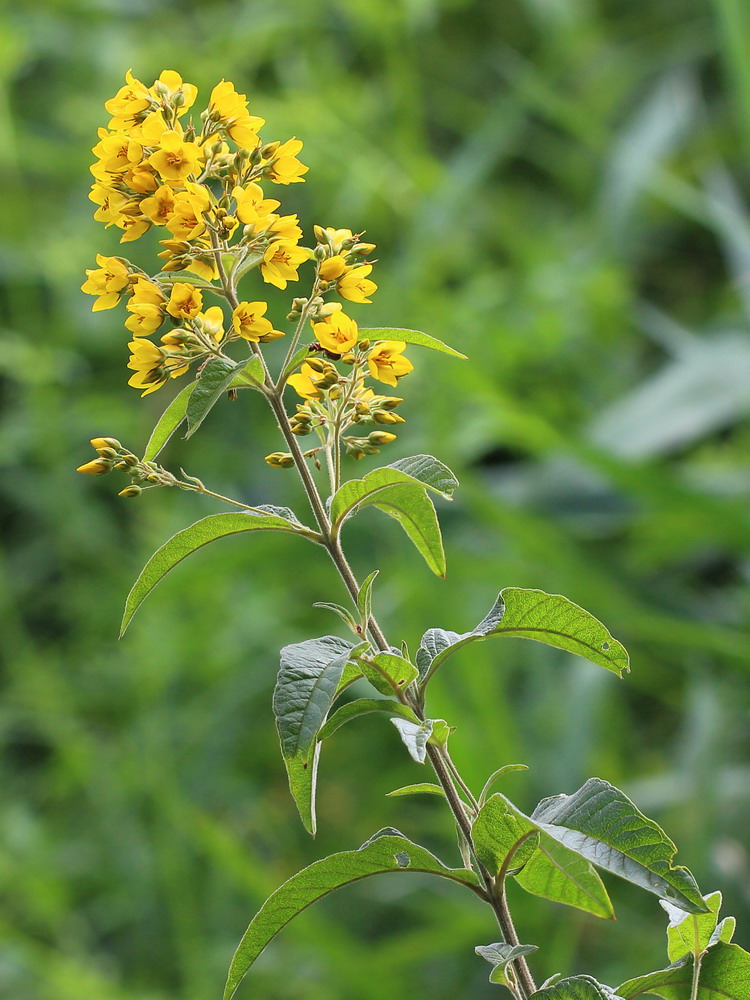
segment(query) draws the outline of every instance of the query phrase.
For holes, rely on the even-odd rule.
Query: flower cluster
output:
[[[295,326],[280,376],[274,381],[263,358],[265,385],[280,393],[288,383],[303,400],[291,418],[295,435],[315,431],[326,449],[335,433],[351,456],[362,457],[394,438],[382,429],[360,438],[341,438],[351,424],[401,422],[393,410],[400,400],[378,395],[364,383],[370,378],[392,387],[413,368],[400,341],[372,340],[342,308],[343,303],[368,304],[377,288],[369,258],[376,247],[348,229],[314,227],[315,246],[305,247],[297,214],[282,214],[280,201],[266,194],[263,184],[286,185],[302,181],[308,169],[298,158],[303,144],[295,138],[264,143],[258,135],[265,120],[250,113],[247,98],[224,79],[213,88],[206,109],[194,116],[197,88],[168,69],[149,87],[127,71],[125,85],[105,105],[111,121],[99,131],[90,198],[97,206],[94,218],[121,231],[120,243],[130,243],[152,230],[161,233],[161,270],[152,276],[123,256],[96,255],[96,267],[88,270],[82,290],[94,297],[93,311],[108,310],[125,301],[125,326],[130,334],[129,383],[146,396],[192,368],[199,379],[205,363],[214,357],[236,362],[225,350],[231,342],[246,343],[251,354],[262,357],[261,346],[286,335],[268,316],[269,304],[256,293],[243,300],[238,283],[253,270],[263,282],[282,290],[300,279],[300,267],[311,264],[310,294],[294,298],[285,320]],[[309,330],[310,341],[300,357],[300,346]]]

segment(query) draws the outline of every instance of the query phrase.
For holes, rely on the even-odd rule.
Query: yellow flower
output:
[[[341,355],[352,349],[357,342],[358,334],[358,327],[355,321],[341,311],[337,311],[325,318],[323,322],[312,324],[317,339],[323,348],[332,353]]]
[[[86,269],[87,279],[80,289],[88,294],[98,296],[92,307],[92,311],[99,311],[112,308],[117,304],[124,290],[129,285],[129,271],[126,263],[122,259],[97,254],[96,261],[99,266],[97,269]]]
[[[224,320],[223,312],[220,306],[212,306],[204,312],[198,313],[194,320],[197,329],[206,336],[210,337],[217,342],[221,341],[224,335],[223,318]]]
[[[159,149],[149,157],[148,162],[158,171],[162,178],[168,181],[180,182],[185,180],[191,174],[199,173],[199,163],[204,157],[204,153],[201,147],[195,143],[185,142],[179,132],[172,130],[166,130],[160,139]]]
[[[368,354],[367,363],[372,376],[380,381],[392,386],[396,386],[399,379],[413,370],[413,364],[401,355],[407,345],[403,342],[397,341],[383,341],[376,344]]]
[[[267,302],[247,302],[243,301],[233,310],[233,329],[236,334],[250,342],[269,342],[284,336],[283,332],[274,329],[271,322],[263,317],[268,307]]]
[[[124,231],[123,235],[119,242],[129,242],[137,239],[151,228],[151,221],[142,215],[139,210],[133,211],[131,206],[131,211],[126,211],[122,216],[118,224]]]
[[[302,398],[313,399],[320,398],[321,393],[316,384],[325,376],[313,370],[308,364],[303,364],[299,373],[294,374],[289,377],[288,382]]]
[[[111,132],[105,129],[98,129],[100,140],[91,151],[99,158],[99,164],[94,164],[90,169],[95,176],[103,170],[109,173],[118,173],[126,171],[134,164],[140,163],[143,158],[143,146],[123,131]]]
[[[203,216],[210,209],[210,199],[207,190],[202,186],[192,182],[186,182],[186,190],[178,192],[175,197],[173,212],[166,224],[170,232],[179,239],[190,241],[205,232],[206,226]]]
[[[320,277],[327,281],[335,281],[345,274],[349,268],[341,254],[337,254],[325,260],[320,264],[319,271]]]
[[[154,225],[165,226],[174,210],[175,198],[174,191],[170,186],[165,184],[157,188],[152,196],[142,200],[140,204],[141,211]]]
[[[271,144],[266,154],[269,162],[264,175],[276,183],[287,185],[291,183],[302,182],[302,175],[308,171],[309,167],[303,164],[296,158],[296,154],[300,152],[303,145],[302,141],[292,138],[281,144]]]
[[[124,182],[134,191],[143,194],[149,194],[155,192],[159,185],[159,181],[157,176],[150,164],[144,161],[130,167],[123,177]]]
[[[125,75],[126,85],[120,88],[115,97],[105,102],[105,109],[113,116],[109,128],[118,129],[124,129],[131,128],[139,123],[151,107],[153,99],[149,89],[132,75],[130,68]]]
[[[172,271],[189,270],[205,280],[212,281],[218,277],[218,271],[212,249],[204,240],[196,240],[194,244],[175,239],[159,241],[166,248],[156,255],[166,261],[163,267],[164,271]]]
[[[194,104],[198,91],[195,85],[183,82],[181,75],[174,70],[164,70],[151,89],[151,93],[158,98],[162,97],[170,103],[174,104],[176,97],[179,102],[177,116],[182,117]]]
[[[279,240],[268,247],[260,264],[263,280],[282,289],[286,288],[288,280],[298,280],[298,268],[303,261],[309,259],[309,252],[305,249],[288,240]]]
[[[88,198],[99,206],[94,215],[94,219],[105,223],[106,228],[113,225],[121,226],[122,218],[122,207],[127,201],[127,197],[123,194],[97,181],[92,187]]]
[[[275,234],[277,238],[291,241],[296,243],[302,236],[302,230],[299,225],[299,218],[295,213],[294,215],[278,216],[271,216],[272,221],[267,228],[267,232]]]
[[[216,120],[215,115],[226,129],[231,137],[240,147],[254,149],[258,144],[259,140],[256,133],[266,121],[261,118],[248,114],[246,96],[237,92],[232,82],[223,80],[213,88],[208,109],[211,120]]]
[[[233,189],[232,196],[236,202],[235,216],[245,225],[252,225],[255,232],[264,230],[274,218],[273,213],[280,204],[277,200],[265,198],[263,190],[258,184],[250,183],[244,188],[238,186]]]
[[[165,298],[160,288],[153,282],[140,276],[133,288],[131,298],[126,307],[131,314],[125,322],[125,326],[137,337],[150,335],[160,327],[164,319]]]
[[[175,318],[179,319],[196,317],[203,307],[203,300],[201,292],[189,283],[178,282],[173,285],[169,302],[166,307],[167,312]]]
[[[153,111],[146,116],[138,129],[133,131],[133,137],[138,139],[144,146],[155,147],[159,146],[163,135],[170,130],[169,127],[160,111]],[[176,129],[179,133],[180,126],[178,125]]]
[[[372,271],[372,265],[367,264],[354,267],[348,270],[337,280],[337,291],[343,298],[356,303],[370,303],[371,299],[367,297],[377,290],[378,285],[367,277]]]
[[[111,471],[112,463],[104,458],[97,458],[86,463],[82,466],[78,467],[76,471],[84,474],[98,476],[106,474]]]
[[[166,381],[169,376],[169,371],[165,364],[167,353],[147,339],[139,337],[128,345],[131,352],[131,356],[127,366],[136,373],[127,381],[129,385],[145,390],[140,395],[144,396],[160,388]]]

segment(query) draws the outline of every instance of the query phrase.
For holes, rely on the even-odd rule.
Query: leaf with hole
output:
[[[483,898],[483,892],[474,873],[467,869],[449,869],[427,850],[404,837],[397,830],[387,829],[376,835],[358,850],[338,853],[316,862],[292,877],[267,899],[248,927],[233,958],[224,992],[224,1000],[233,997],[240,982],[269,942],[297,915],[313,903],[337,889],[374,875],[398,872],[420,872],[440,876],[465,886]]]
[[[418,675],[416,668],[406,659],[394,651],[377,653],[371,656],[360,657],[359,664],[363,674],[379,693],[386,695],[398,694],[407,688]]]
[[[286,518],[248,512],[231,513],[211,515],[178,532],[154,553],[145,566],[128,595],[120,631],[122,636],[140,605],[169,571],[190,554],[207,544],[218,539],[250,531],[271,530],[289,533],[315,540],[319,537],[314,531]]]
[[[614,918],[612,905],[600,877],[589,862],[551,837],[530,818],[521,813],[508,799],[498,793],[490,797],[477,816],[472,829],[472,835],[477,856],[493,876],[512,874],[520,886],[531,894],[580,909],[606,919]]]
[[[537,641],[577,654],[621,676],[629,670],[629,658],[626,650],[594,616],[561,595],[551,595],[539,590],[510,587],[502,590],[487,616],[472,631],[462,634],[438,628],[428,630],[422,638],[416,661],[424,685],[447,659],[466,644],[498,636],[520,637]]]
[[[704,913],[708,910],[695,881],[688,869],[672,866],[677,848],[656,823],[643,815],[623,792],[601,778],[591,778],[578,790],[570,795],[559,795],[543,799],[530,816],[535,824],[561,843],[599,867],[635,884],[689,912]]]

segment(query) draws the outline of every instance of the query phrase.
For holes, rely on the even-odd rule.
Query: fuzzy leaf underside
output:
[[[539,590],[510,587],[502,590],[487,616],[472,631],[462,634],[442,629],[429,629],[423,637],[415,658],[424,684],[454,652],[471,642],[482,641],[495,636],[507,636],[531,639],[578,655],[621,676],[629,670],[629,658],[626,650],[593,615],[561,595],[551,595]]]
[[[561,979],[549,986],[544,987],[531,995],[531,1000],[581,1000],[617,1000],[616,995],[612,989],[598,982],[590,976],[582,975]]]
[[[532,813],[531,820],[555,839],[599,867],[635,884],[689,912],[705,913],[707,908],[693,877],[687,869],[671,866],[677,848],[656,823],[643,815],[623,792],[600,778],[591,778],[578,790],[570,795],[558,795],[542,800]]]
[[[719,942],[706,953],[701,964],[697,1000],[750,1000],[750,955],[737,945]],[[655,995],[666,1000],[690,1000],[693,972],[693,958],[687,957],[665,969],[634,978],[619,986],[615,992],[616,997],[631,1000],[644,995]]]
[[[143,461],[153,461],[158,455],[184,420],[189,399],[198,382],[192,382],[181,389],[164,411],[153,430],[146,446],[143,457]]]
[[[376,835],[358,850],[338,853],[318,861],[292,877],[267,899],[248,927],[232,960],[224,993],[224,1000],[230,1000],[244,976],[267,945],[287,923],[310,905],[336,889],[374,875],[395,872],[419,872],[437,875],[464,885],[481,895],[476,875],[467,869],[449,869],[427,850],[392,830],[385,830],[382,835]]]
[[[477,856],[493,875],[498,875],[502,868],[514,872],[519,885],[531,894],[580,909],[606,919],[612,919],[614,914],[607,892],[598,874],[587,860],[558,842],[538,827],[531,818],[524,815],[504,796],[498,793],[489,798],[474,823],[472,833]]]
[[[391,465],[372,470],[361,479],[349,480],[342,485],[332,499],[330,514],[334,525],[340,524],[352,511],[366,501],[371,502],[373,497],[377,492],[398,484],[411,485],[430,490],[449,500],[458,485],[458,481],[449,468],[430,455],[417,455],[399,460]]]
[[[167,573],[187,556],[210,542],[229,536],[249,531],[272,530],[313,538],[314,533],[300,524],[281,517],[240,512],[211,515],[178,532],[154,553],[145,566],[128,595],[120,632],[122,636],[142,602]]]

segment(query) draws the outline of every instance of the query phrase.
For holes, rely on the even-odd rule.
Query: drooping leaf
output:
[[[334,525],[340,524],[354,509],[366,502],[371,503],[378,492],[399,484],[418,486],[432,491],[449,500],[458,485],[458,481],[449,468],[429,455],[418,455],[403,459],[391,465],[372,470],[361,479],[349,480],[342,485],[332,499],[330,515]]]
[[[396,789],[386,794],[386,797],[396,797],[417,794],[423,794],[436,795],[445,797],[445,793],[441,786],[433,783],[416,783]]]
[[[360,658],[360,666],[364,675],[371,684],[382,694],[388,695],[397,694],[407,688],[418,675],[416,668],[402,656],[394,652],[381,652],[372,656],[368,656]]]
[[[471,631],[463,634],[441,629],[429,629],[423,637],[416,659],[424,684],[454,652],[471,642],[482,641],[495,636],[512,636],[535,640],[579,655],[621,676],[629,670],[629,658],[626,650],[594,616],[561,595],[551,595],[539,590],[510,587],[502,590],[487,616]]]
[[[371,504],[397,521],[425,560],[429,568],[438,576],[444,577],[446,572],[446,564],[440,528],[434,505],[423,489],[400,484],[381,491]],[[367,500],[361,506],[368,505]]]
[[[212,408],[248,364],[247,359],[234,363],[222,358],[211,358],[204,366],[195,384],[194,389],[189,398],[186,413],[188,428],[185,439],[191,438]]]
[[[670,961],[674,962],[689,954],[697,956],[703,953],[709,945],[717,926],[722,899],[719,891],[703,896],[708,912],[699,914],[689,913],[664,900],[659,900],[669,917],[669,924],[667,928],[668,954]]]
[[[359,328],[362,336],[374,341],[388,340],[393,341],[399,341],[417,346],[426,347],[459,359],[466,360],[467,356],[457,351],[434,337],[419,331],[397,328]]]
[[[281,651],[281,661],[273,697],[273,708],[291,791],[306,829],[314,836],[316,828],[315,803],[315,790],[319,752],[317,737],[333,701],[345,666],[356,650],[349,642],[336,636],[327,636],[285,646]]]
[[[231,964],[224,993],[224,1000],[230,1000],[242,979],[266,946],[285,925],[308,906],[336,889],[374,875],[395,872],[422,872],[440,876],[466,886],[483,898],[483,893],[474,873],[468,870],[447,868],[430,852],[394,831],[387,830],[369,841],[358,850],[339,853],[318,861],[292,877],[269,897],[251,922],[238,947]]]
[[[485,784],[479,798],[479,804],[483,805],[487,798],[492,788],[505,774],[517,771],[524,771],[529,769],[527,765],[521,764],[508,764],[501,767],[492,773]]]
[[[426,751],[427,743],[432,732],[432,723],[430,719],[420,723],[398,718],[392,718],[391,721],[398,731],[400,736],[410,755],[417,763],[424,764],[426,759]]]
[[[387,713],[392,716],[398,716],[413,722],[418,722],[417,717],[411,709],[399,702],[389,699],[358,699],[347,703],[338,708],[318,733],[318,740],[322,741],[328,738],[342,726],[351,720],[366,714],[377,712]]]
[[[546,986],[532,994],[531,1000],[581,1000],[617,1000],[615,992],[610,988],[598,982],[594,979],[586,975],[581,975],[557,980],[552,985]]]
[[[551,837],[530,818],[524,815],[504,796],[496,794],[489,798],[478,814],[471,831],[477,856],[494,876],[502,872],[514,874],[518,883],[529,893],[580,909],[603,918],[612,919],[614,915],[611,903],[601,879],[589,862]]]
[[[671,866],[677,848],[656,823],[643,815],[626,795],[609,783],[599,778],[591,778],[577,791],[570,795],[558,795],[542,800],[530,816],[537,825],[561,843],[596,865],[633,883],[689,912],[705,913],[707,909],[695,880],[686,868]]]
[[[706,953],[701,961],[697,1000],[750,1000],[750,955],[737,945],[719,942]],[[655,995],[668,1000],[690,1000],[693,975],[693,957],[687,957],[667,968],[632,979],[617,988],[616,996],[625,1000],[632,1000],[643,995]]]
[[[499,942],[484,946],[477,946],[475,950],[476,954],[483,958],[493,966],[489,978],[490,982],[503,985],[507,985],[505,973],[505,967],[514,960],[538,950],[538,946],[532,945],[511,945],[503,942]]]
[[[141,603],[168,572],[191,553],[212,541],[242,532],[262,530],[274,530],[302,536],[314,540],[318,537],[314,531],[284,518],[247,512],[211,515],[178,532],[154,553],[145,566],[128,595],[120,632],[121,637]]]
[[[188,401],[197,383],[193,382],[183,387],[166,408],[153,430],[147,444],[143,457],[143,461],[153,461],[164,447],[185,418]]]

